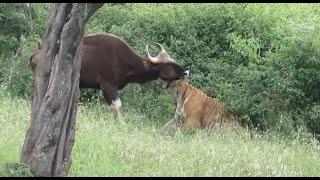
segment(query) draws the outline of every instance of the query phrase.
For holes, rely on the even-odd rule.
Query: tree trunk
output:
[[[85,3],[81,4],[75,3],[59,3],[54,5],[51,11],[50,17],[40,50],[31,57],[31,65],[34,72],[35,83],[30,124],[24,142],[21,153],[21,162],[31,165],[33,173],[37,176],[62,176],[67,174],[71,163],[71,153],[75,139],[76,110],[79,94],[79,81],[82,52],[82,41],[87,20],[104,4],[95,4]]]

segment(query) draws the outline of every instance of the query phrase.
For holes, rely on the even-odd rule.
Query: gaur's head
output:
[[[183,66],[179,64],[172,58],[169,55],[165,50],[161,44],[157,43],[154,44],[157,44],[161,49],[161,51],[157,56],[153,57],[150,54],[148,50],[148,44],[146,47],[146,53],[147,57],[151,62],[156,63],[158,64],[159,72],[158,82],[162,83],[160,84],[165,84],[163,83],[181,79],[185,79],[187,78],[189,74],[189,70]]]

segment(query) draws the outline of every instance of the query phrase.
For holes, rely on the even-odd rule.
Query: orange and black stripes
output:
[[[239,119],[238,117],[234,116],[226,110],[224,106],[220,101],[213,99],[200,90],[183,80],[178,80],[172,82],[168,88],[172,95],[175,95],[177,103],[176,112],[174,117],[172,120],[180,127],[184,130],[191,126],[195,126],[204,129],[210,129],[216,126],[220,126],[226,123],[236,123]]]

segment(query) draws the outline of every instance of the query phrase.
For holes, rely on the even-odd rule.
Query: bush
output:
[[[19,44],[20,38],[21,35],[25,34],[29,31],[30,31],[27,20],[26,16],[24,15],[23,6],[17,3],[10,4],[2,3],[0,5],[0,22],[2,26],[1,25],[0,32],[0,54],[11,55],[13,54],[14,49],[16,49]]]
[[[32,72],[29,64],[29,60],[32,54],[37,50],[44,32],[45,24],[48,17],[47,13],[49,6],[46,4],[32,4],[31,14],[33,21],[33,32],[31,32],[31,28],[29,22],[29,15],[25,5],[17,3],[4,4],[0,4],[0,21],[5,25],[0,30],[0,82],[2,86],[4,86],[9,93],[15,96],[20,96],[31,97],[33,88]],[[20,51],[20,55],[16,57],[13,57],[14,53],[19,47]]]

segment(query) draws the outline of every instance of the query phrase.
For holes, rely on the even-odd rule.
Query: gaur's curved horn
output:
[[[171,56],[167,53],[162,45],[158,43],[154,43],[157,45],[161,48],[161,49],[160,53],[155,57],[158,59],[158,62],[162,62],[166,63],[167,62],[171,62],[176,63],[176,61],[170,57]]]
[[[165,52],[164,53],[168,54],[165,50],[161,44],[157,43],[154,44],[156,44],[161,48],[161,52]]]
[[[154,63],[158,63],[159,61],[157,57],[152,57],[149,52],[148,49],[148,45],[146,45],[146,53],[147,57],[150,61]]]

